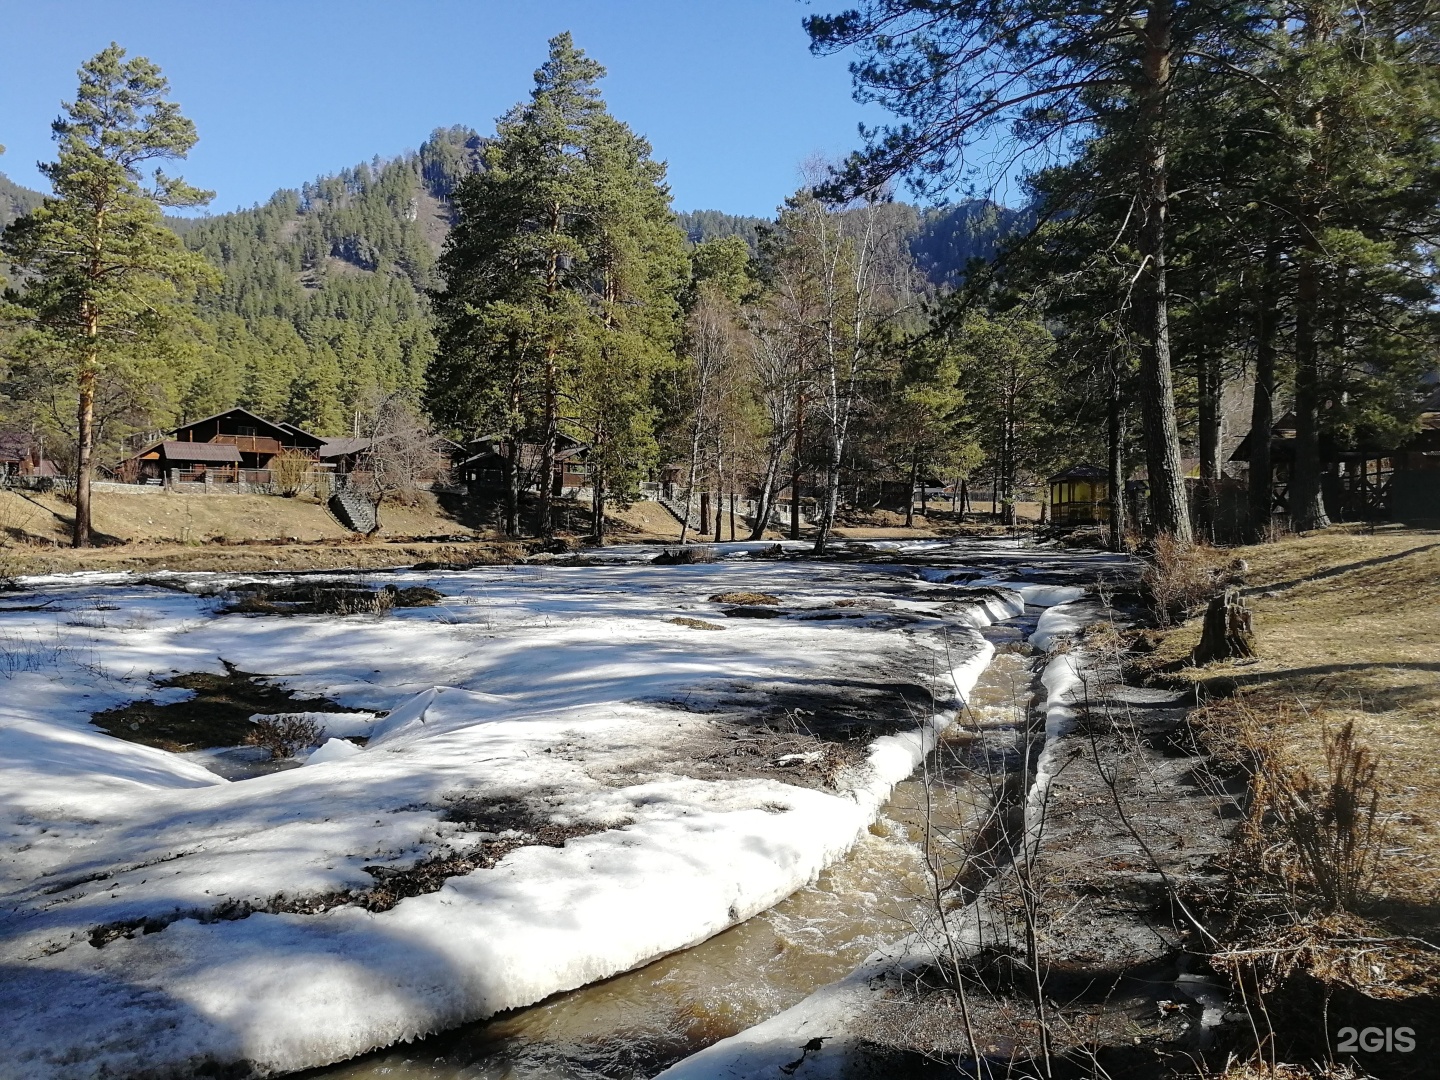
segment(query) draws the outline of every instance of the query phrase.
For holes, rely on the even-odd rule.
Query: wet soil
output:
[[[318,712],[350,712],[332,700],[299,696],[269,681],[273,676],[247,672],[222,659],[226,674],[192,673],[179,675],[157,682],[158,687],[192,690],[193,696],[183,701],[164,704],[146,700],[95,713],[90,719],[97,727],[119,738],[176,752],[241,745],[255,728],[248,718],[257,713]]]
[[[308,582],[279,586],[257,583],[240,584],[230,591],[240,597],[223,609],[225,613],[279,615],[328,615],[383,614],[395,608],[434,606],[444,598],[444,594],[424,586],[401,588],[387,584],[377,590],[332,582]]]
[[[389,911],[405,898],[437,892],[451,878],[494,867],[509,853],[527,846],[564,847],[569,840],[627,826],[631,821],[558,824],[539,817],[521,800],[469,799],[458,797],[443,808],[444,820],[465,825],[477,835],[472,842],[463,844],[463,850],[444,850],[408,866],[374,865],[362,867],[376,882],[371,888],[297,897],[281,894],[261,903],[228,901],[206,910],[174,910],[160,916],[136,918],[92,927],[88,942],[98,949],[117,939],[160,932],[176,921],[193,918],[202,923],[242,920],[254,913],[316,915],[344,905],[354,905],[371,912]]]

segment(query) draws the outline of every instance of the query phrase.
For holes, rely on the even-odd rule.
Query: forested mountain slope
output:
[[[0,172],[0,228],[4,228],[11,221],[37,207],[43,199],[43,195],[15,183]]]
[[[357,406],[376,391],[417,392],[435,347],[425,290],[435,284],[434,263],[451,225],[447,199],[464,175],[480,167],[484,141],[472,128],[437,128],[415,153],[359,165],[276,194],[262,206],[196,219],[168,219],[190,248],[203,252],[224,274],[221,289],[201,299],[194,327],[198,348],[182,384],[169,388],[175,419],[196,418],[237,404],[329,435],[348,432]],[[991,258],[1001,237],[1024,222],[1024,213],[976,200],[930,211],[899,204],[918,267],[936,287],[957,285],[970,258]],[[738,234],[755,250],[767,219],[712,210],[678,212],[676,221],[692,243]],[[0,226],[37,206],[44,196],[0,176]]]
[[[417,390],[434,347],[423,292],[433,284],[434,261],[449,228],[448,195],[466,172],[478,167],[483,142],[471,128],[455,127],[435,131],[416,153],[358,166],[275,195],[263,206],[205,219],[184,230],[186,244],[208,256],[224,273],[223,287],[201,303],[202,330],[213,359],[202,367],[181,404],[186,415],[201,415],[235,403],[330,434],[344,432],[356,405],[373,391]]]
[[[935,287],[955,287],[963,279],[965,268],[972,259],[992,260],[1003,237],[1028,226],[1032,216],[1029,211],[1008,209],[984,199],[972,199],[950,206],[923,210],[897,203],[907,213],[910,247],[918,268]],[[677,213],[677,222],[693,244],[738,234],[747,241],[753,253],[758,251],[760,230],[771,223],[769,219],[729,214],[714,210],[698,210]]]

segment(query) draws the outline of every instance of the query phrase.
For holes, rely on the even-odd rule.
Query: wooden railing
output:
[[[277,439],[268,437],[221,434],[214,437],[212,443],[233,445],[243,452],[274,455],[286,447]]]

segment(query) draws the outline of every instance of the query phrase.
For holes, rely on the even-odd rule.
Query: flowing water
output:
[[[986,806],[987,784],[929,786],[916,777],[897,786],[883,815],[848,855],[779,905],[702,943],[606,981],[554,996],[540,1004],[304,1075],[335,1080],[627,1080],[650,1077],[680,1059],[790,1007],[821,986],[845,976],[880,945],[905,936],[929,918],[927,862],[922,844],[927,829],[962,836]],[[1021,643],[1034,617],[985,631],[1000,650],[973,692],[961,722],[952,728],[934,762],[988,760],[1014,752],[1033,696],[1034,659]]]

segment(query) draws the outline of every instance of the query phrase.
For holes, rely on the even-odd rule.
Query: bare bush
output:
[[[369,442],[361,454],[358,468],[351,476],[351,485],[366,496],[377,509],[388,501],[413,506],[425,484],[446,484],[449,478],[450,465],[445,442],[434,433],[425,417],[409,402],[396,394],[374,400],[366,410],[361,426]]]
[[[321,733],[320,725],[305,717],[281,715],[261,716],[254,721],[254,730],[247,734],[245,744],[268,749],[275,761],[293,757],[301,750],[317,741]]]
[[[1223,584],[1216,551],[1204,545],[1187,543],[1163,533],[1155,540],[1140,578],[1157,622],[1162,626],[1169,626],[1190,617],[1202,608]]]
[[[1355,735],[1353,723],[1347,721],[1341,728],[1324,732],[1325,772],[1317,777],[1304,767],[1271,755],[1257,791],[1285,842],[1276,868],[1289,880],[1320,899],[1325,911],[1355,910],[1374,881],[1384,847],[1385,827],[1378,814],[1380,794],[1377,778],[1377,764],[1371,749]]]
[[[682,565],[712,563],[716,561],[716,555],[712,547],[702,545],[697,546],[667,547],[651,561],[657,565]]]
[[[269,465],[272,484],[277,492],[286,497],[294,497],[301,493],[310,482],[314,463],[310,456],[302,451],[288,448],[282,450],[272,458]]]

